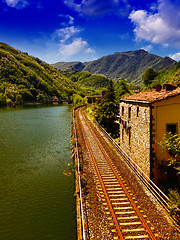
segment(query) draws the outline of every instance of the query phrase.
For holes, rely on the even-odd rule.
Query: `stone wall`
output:
[[[150,112],[151,114],[150,105],[145,103],[134,102],[126,101],[121,100],[120,105],[120,145],[124,150],[138,165],[150,178]]]

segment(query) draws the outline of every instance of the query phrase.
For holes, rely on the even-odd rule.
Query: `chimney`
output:
[[[162,89],[162,88],[161,84],[158,84],[155,89],[157,91],[161,91]]]

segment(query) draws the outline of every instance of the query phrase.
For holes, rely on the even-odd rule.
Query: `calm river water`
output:
[[[71,107],[63,106],[49,107],[39,106],[10,109],[0,108],[0,240],[76,240],[76,219],[74,190],[74,181],[73,177],[68,177],[63,174],[63,170],[68,170],[68,163],[72,163],[71,152],[68,145],[71,140],[70,132],[71,128]]]

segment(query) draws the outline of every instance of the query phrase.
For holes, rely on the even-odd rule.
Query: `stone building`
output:
[[[165,133],[169,132],[176,133],[180,133],[180,87],[176,87],[172,85],[168,84],[164,84],[163,88],[159,85],[154,91],[150,90],[136,94],[120,99],[120,145],[125,151],[138,165],[154,182],[158,183],[158,170],[157,166],[161,161],[170,157],[168,153],[162,154],[162,147],[158,144],[162,139]]]

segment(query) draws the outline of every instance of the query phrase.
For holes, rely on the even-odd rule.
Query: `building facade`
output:
[[[169,84],[164,84],[162,90],[161,87],[157,87],[157,90],[149,91],[142,92],[125,98],[120,100],[120,145],[125,151],[138,165],[154,182],[158,183],[159,174],[158,168],[158,164],[162,162],[162,160],[166,160],[170,158],[169,154],[167,152],[163,154],[162,152],[162,148],[159,143],[162,141],[164,134],[171,131],[173,133],[180,133],[180,88],[177,88]]]

